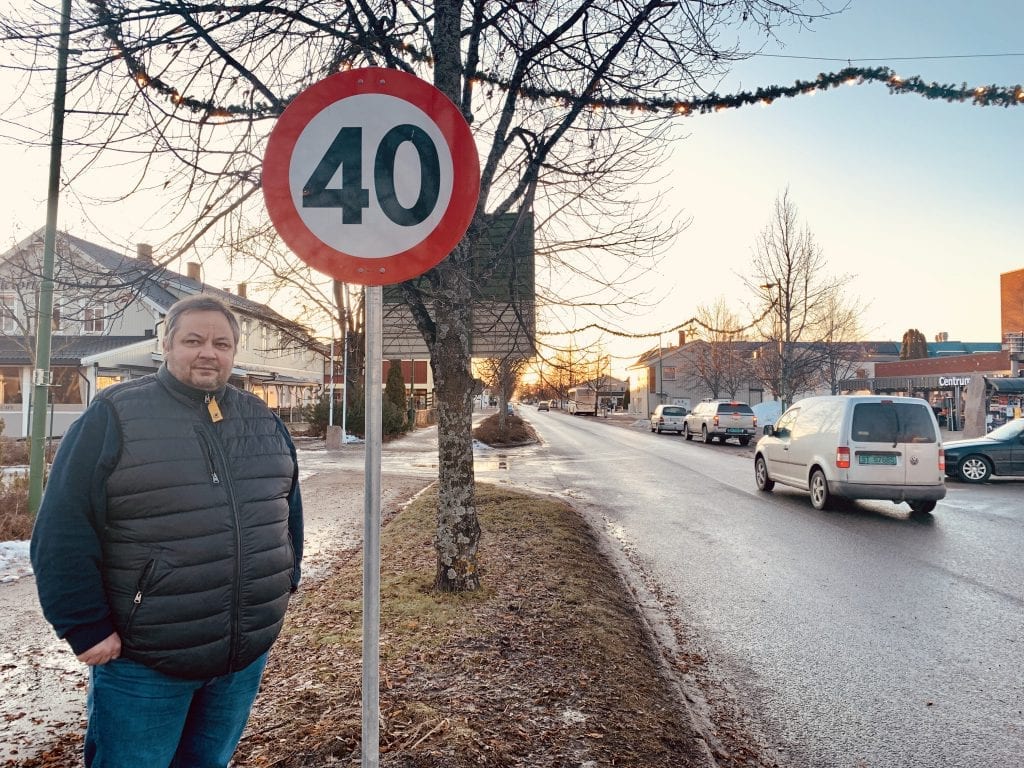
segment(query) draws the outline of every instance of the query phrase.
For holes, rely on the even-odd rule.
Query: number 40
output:
[[[428,218],[437,204],[440,185],[440,167],[436,148],[431,138],[420,127],[402,123],[389,130],[382,138],[375,153],[373,178],[377,201],[384,214],[393,222],[401,226],[415,226]],[[362,127],[345,127],[340,130],[304,186],[302,207],[307,208],[342,208],[342,224],[362,224],[362,209],[369,207],[369,190],[363,187],[362,148]],[[404,142],[410,142],[417,152],[420,168],[420,186],[418,198],[411,207],[405,208],[398,199],[395,190],[395,162],[398,149]],[[340,167],[342,171],[340,189],[326,187]]]

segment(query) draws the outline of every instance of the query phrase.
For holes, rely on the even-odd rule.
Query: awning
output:
[[[986,377],[986,384],[996,392],[1003,394],[1024,394],[1024,378],[1018,378]]]

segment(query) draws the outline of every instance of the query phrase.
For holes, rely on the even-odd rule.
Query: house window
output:
[[[674,381],[676,377],[676,368],[673,366],[665,366],[663,369],[663,379],[667,381]]]
[[[261,343],[261,348],[264,352],[269,349],[269,330],[267,326],[263,324],[260,325]]]
[[[84,404],[83,393],[87,383],[84,377],[80,375],[76,367],[63,366],[51,368],[52,384],[49,390],[50,401],[55,404]]]
[[[105,308],[103,304],[85,307],[83,317],[83,332],[88,333],[103,333],[105,325]]]
[[[239,350],[248,350],[248,338],[251,331],[251,320],[248,318],[242,318],[240,326]]]
[[[17,296],[15,292],[11,291],[4,291],[0,293],[0,332],[7,333],[15,333],[17,330],[17,316],[16,312],[17,302]]]
[[[0,367],[0,401],[4,404],[22,404],[21,369],[18,367]]]
[[[97,392],[118,383],[124,380],[123,376],[111,374],[105,375],[97,375],[96,384]]]

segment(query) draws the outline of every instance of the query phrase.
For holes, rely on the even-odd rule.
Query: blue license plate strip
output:
[[[863,465],[874,465],[897,466],[897,455],[858,454],[858,464]]]

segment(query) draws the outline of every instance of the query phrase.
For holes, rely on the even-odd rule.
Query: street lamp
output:
[[[788,390],[787,362],[785,356],[785,343],[784,330],[786,326],[783,315],[782,298],[782,287],[779,281],[763,284],[761,288],[769,292],[772,307],[776,310],[773,320],[773,327],[778,320],[777,346],[779,361],[779,397],[782,410],[785,410],[788,406],[787,396]],[[773,288],[777,290],[777,294],[773,296],[770,292]]]

